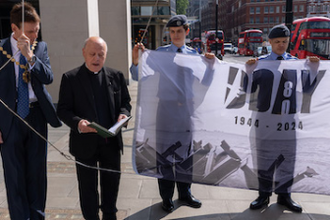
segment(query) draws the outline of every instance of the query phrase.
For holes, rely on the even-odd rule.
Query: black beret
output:
[[[290,37],[290,32],[288,28],[284,25],[280,24],[282,25],[277,25],[272,28],[268,36],[269,39],[277,38],[282,37]]]
[[[176,15],[172,17],[171,17],[168,22],[166,26],[167,27],[177,27],[182,26],[186,24],[187,24],[187,17],[184,15]]]

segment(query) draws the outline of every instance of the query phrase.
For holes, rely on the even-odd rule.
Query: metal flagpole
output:
[[[25,23],[24,14],[24,0],[22,0],[22,25],[21,23],[22,34],[24,34],[24,21]]]
[[[218,39],[217,35],[218,37],[217,31],[218,33],[218,0],[216,0],[215,20],[215,41],[216,39],[215,48],[215,56],[218,56]]]
[[[285,24],[288,28],[291,34],[292,25],[293,21],[293,12],[292,8],[293,2],[292,0],[286,0],[286,9]],[[287,49],[288,54],[290,51],[290,44],[288,48]],[[290,39],[291,41],[291,36]]]

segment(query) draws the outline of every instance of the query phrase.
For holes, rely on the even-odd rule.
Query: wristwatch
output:
[[[30,65],[34,64],[36,61],[36,56],[34,55],[30,58],[32,59],[28,61]]]

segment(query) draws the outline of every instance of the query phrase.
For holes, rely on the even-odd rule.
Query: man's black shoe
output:
[[[262,208],[264,206],[269,204],[269,196],[260,196],[250,204],[250,209],[254,210]]]
[[[173,211],[174,207],[173,201],[170,199],[166,200],[163,200],[162,207],[163,210],[169,213],[171,213]]]
[[[278,195],[277,203],[286,207],[290,210],[294,212],[296,212],[301,213],[302,211],[302,207],[298,204],[292,200],[290,195],[284,195],[286,196],[280,195]]]
[[[190,195],[186,197],[179,197],[179,200],[183,202],[189,206],[195,208],[200,208],[202,205],[202,203],[192,195]]]

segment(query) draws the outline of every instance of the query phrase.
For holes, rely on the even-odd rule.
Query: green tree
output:
[[[189,4],[189,0],[177,0],[176,3],[176,13],[179,14],[186,14],[186,10]]]

